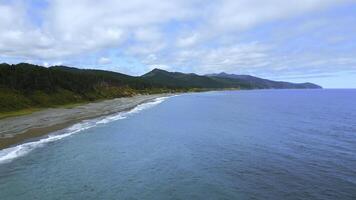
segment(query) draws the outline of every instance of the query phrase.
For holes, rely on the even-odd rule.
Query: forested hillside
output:
[[[229,74],[222,72],[223,73],[215,74],[211,74],[207,75],[207,76],[219,79],[224,78],[239,82],[241,85],[245,85],[247,88],[262,89],[313,89],[317,89],[322,87],[312,83],[292,83],[281,81],[274,81],[257,77],[256,77],[249,75],[241,75]]]
[[[77,103],[88,102],[102,99],[106,99],[130,96],[138,94],[193,91],[227,89],[250,89],[273,88],[270,84],[262,84],[261,81],[269,83],[268,80],[255,78],[247,81],[240,78],[225,76],[203,76],[195,74],[187,74],[176,72],[170,72],[158,69],[155,69],[143,76],[137,77],[114,72],[99,70],[80,69],[63,66],[45,67],[25,63],[21,63],[16,65],[0,64],[0,112],[7,112],[30,108],[40,108]],[[317,88],[320,87],[312,84],[301,85],[284,82],[275,88]]]
[[[128,96],[140,93],[154,92],[153,86],[143,81],[138,77],[134,77],[118,73],[98,70],[84,70],[60,66],[47,68],[30,64],[23,63],[15,65],[0,64],[0,112],[12,111],[25,108],[38,107],[45,107],[90,101]]]

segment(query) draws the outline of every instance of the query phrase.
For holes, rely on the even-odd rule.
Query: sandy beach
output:
[[[160,97],[169,96],[169,94],[158,94],[156,95],[140,95],[132,97],[114,99],[82,105],[72,108],[52,108],[32,113],[32,114],[22,116],[3,119],[0,120],[0,149],[3,149],[15,144],[20,143],[26,140],[44,135],[54,131],[63,129],[69,126],[84,120],[120,112],[131,109],[138,105],[155,99]]]

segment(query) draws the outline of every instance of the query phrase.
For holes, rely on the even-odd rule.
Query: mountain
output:
[[[159,69],[155,69],[147,73],[142,76],[143,79],[151,83],[160,85],[165,87],[176,88],[228,88],[251,89],[308,89],[321,88],[320,86],[310,83],[293,83],[278,81],[274,81],[260,78],[248,75],[240,75],[228,74],[223,72],[218,74],[210,74],[203,76],[192,73],[188,74],[177,72],[170,72],[163,70]]]
[[[50,107],[61,105],[94,101],[96,100],[130,96],[137,94],[162,93],[165,92],[176,92],[199,91],[225,89],[253,89],[276,88],[321,88],[313,83],[296,84],[284,82],[278,82],[245,75],[234,75],[222,73],[203,76],[191,73],[170,72],[159,69],[155,69],[141,76],[131,76],[115,72],[101,70],[85,69],[81,69],[63,66],[45,67],[24,63],[13,65],[5,64],[0,64],[0,113],[7,112],[18,111],[24,109]]]
[[[322,88],[318,85],[311,83],[294,83],[279,81],[274,81],[248,75],[241,75],[229,74],[222,72],[223,73],[215,74],[210,74],[206,75],[209,77],[220,78],[225,78],[232,79],[238,81],[242,84],[248,85],[252,88],[257,89],[318,89]]]
[[[16,65],[0,64],[0,112],[7,112],[30,108],[37,108],[93,101],[102,99],[106,99],[129,96],[140,93],[161,92],[153,90],[154,86],[149,83],[144,82],[141,78],[113,72],[98,70],[90,70],[73,68],[62,66],[51,67],[49,68],[25,63],[21,63]]]
[[[177,72],[170,72],[163,70],[159,69],[155,69],[141,76],[143,80],[144,80],[153,84],[155,84],[159,85],[163,87],[174,88],[222,88],[227,87],[227,85],[210,77],[197,75],[192,73],[188,74]]]

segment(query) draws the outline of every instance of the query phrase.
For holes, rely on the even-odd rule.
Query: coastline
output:
[[[173,94],[158,94],[154,95],[136,95],[138,96],[120,98],[81,105],[71,108],[51,108],[43,110],[26,115],[15,117],[6,118],[0,120],[0,150],[1,150],[37,137],[43,136],[52,132],[60,130],[82,121],[125,111],[132,109],[139,105],[153,100],[157,98],[170,96]]]

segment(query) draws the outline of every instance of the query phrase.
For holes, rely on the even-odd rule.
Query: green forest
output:
[[[139,94],[146,94],[197,91],[229,89],[253,89],[276,88],[316,88],[319,86],[313,85],[303,85],[299,84],[283,85],[264,85],[255,80],[254,82],[237,78],[218,75],[203,76],[195,74],[187,74],[176,72],[170,72],[158,69],[155,69],[142,76],[131,76],[115,72],[99,70],[81,69],[63,66],[44,67],[26,63],[22,63],[14,65],[5,64],[0,64],[0,113],[17,112],[27,109],[33,110],[35,109],[75,104],[122,97],[127,97]],[[279,82],[269,81],[273,83],[286,83],[284,82]],[[264,79],[259,80],[270,81]]]

